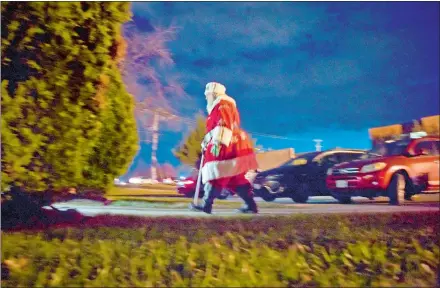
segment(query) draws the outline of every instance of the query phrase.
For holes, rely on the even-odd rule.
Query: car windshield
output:
[[[319,153],[317,152],[310,152],[312,153],[308,153],[298,154],[295,158],[291,159],[290,159],[282,165],[281,166],[281,167],[286,166],[293,166],[304,165],[312,161],[314,157]]]
[[[378,144],[364,156],[361,158],[371,158],[378,157],[391,156],[395,156],[402,155],[405,151],[410,141],[406,139],[404,140],[391,141],[387,141]]]

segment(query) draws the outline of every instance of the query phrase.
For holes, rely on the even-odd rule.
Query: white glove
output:
[[[214,142],[212,146],[210,151],[211,153],[214,157],[218,157],[220,153],[221,146],[220,143]]]
[[[204,138],[201,144],[202,151],[204,151],[206,148],[208,144],[208,140],[207,142]]]

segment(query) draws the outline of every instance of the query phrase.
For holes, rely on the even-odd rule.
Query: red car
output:
[[[197,178],[193,176],[190,176],[186,178],[181,180],[182,181],[177,182],[177,192],[183,196],[193,198],[195,194],[196,184]],[[230,194],[228,190],[224,189],[223,189],[220,195],[217,196],[218,199],[226,199]],[[201,182],[200,187],[199,198],[202,198],[204,194],[203,185]]]
[[[410,199],[413,194],[424,193],[438,192],[440,184],[439,169],[439,161],[440,141],[439,137],[423,136],[419,138],[414,138],[409,135],[398,140],[393,140],[385,141],[384,145],[369,152],[363,159],[336,165],[327,171],[326,185],[331,190],[331,195],[342,203],[349,203],[352,196],[360,196],[372,199],[379,196],[384,196],[389,197],[391,205],[399,205],[403,203],[405,199]]]

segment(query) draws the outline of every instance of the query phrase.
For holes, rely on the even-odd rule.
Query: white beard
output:
[[[214,101],[208,101],[206,107],[206,109],[208,113],[209,114],[212,109],[212,107],[214,103]]]
[[[211,109],[212,104],[207,103],[209,104],[206,105],[206,109],[208,113],[209,114],[211,110],[210,107]]]

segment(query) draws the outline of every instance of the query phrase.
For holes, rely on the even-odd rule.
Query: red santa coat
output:
[[[251,170],[254,170],[258,168],[252,142],[248,134],[240,128],[240,117],[236,105],[235,100],[226,95],[221,95],[216,98],[208,111],[209,113],[206,124],[206,131],[208,131],[204,139],[205,143],[208,143],[204,155],[204,161],[202,169],[202,180],[204,184],[209,181],[216,180],[227,180]],[[218,156],[212,155],[211,150],[214,143],[220,143],[220,152]]]

